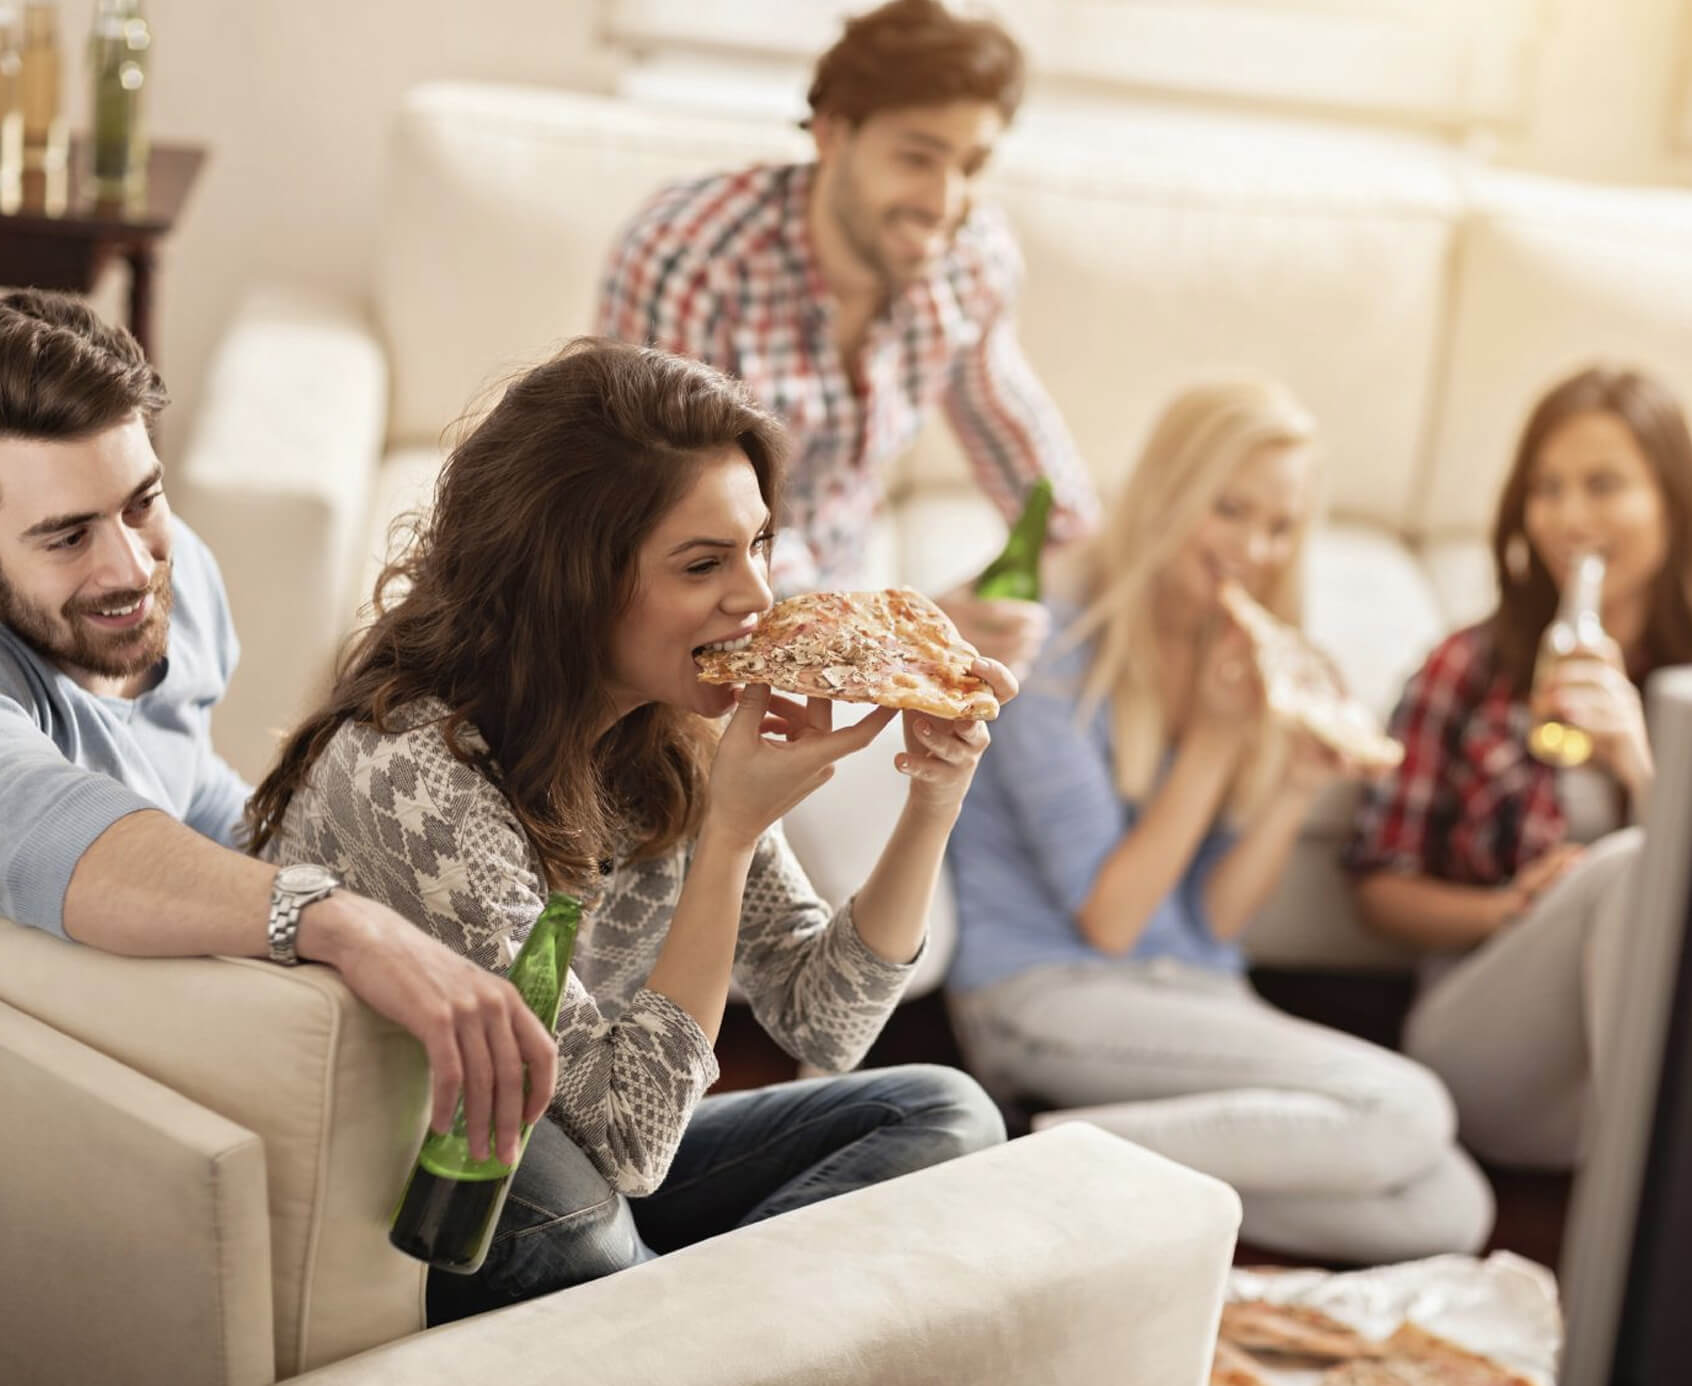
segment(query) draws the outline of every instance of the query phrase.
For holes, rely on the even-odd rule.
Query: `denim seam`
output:
[[[548,1231],[600,1212],[615,1203],[617,1196],[614,1194],[596,1204],[564,1214],[553,1215],[543,1222],[511,1232],[494,1236],[493,1244],[514,1242],[533,1234]],[[546,1214],[548,1210],[521,1198],[513,1196],[509,1200],[535,1212]]]
[[[837,1120],[844,1114],[867,1108],[876,1108],[891,1113],[900,1125],[911,1115],[895,1104],[869,1097],[828,1114],[817,1116],[785,1129],[782,1134],[798,1133],[818,1124]],[[713,1165],[710,1171],[684,1183],[673,1186],[661,1185],[658,1191],[666,1195],[686,1190],[716,1177],[724,1171],[758,1158],[774,1142],[768,1142],[757,1150],[745,1152],[723,1163]],[[897,1123],[888,1122],[881,1129]]]

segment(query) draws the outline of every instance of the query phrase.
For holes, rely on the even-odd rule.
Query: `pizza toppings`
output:
[[[701,681],[716,684],[760,682],[789,693],[927,712],[940,718],[992,720],[1000,708],[993,690],[970,670],[979,653],[960,636],[949,618],[932,600],[907,587],[879,591],[806,594],[783,601],[767,612],[751,636],[694,651]]]
[[[1407,1322],[1383,1342],[1370,1339],[1329,1315],[1308,1305],[1252,1300],[1225,1304],[1211,1378],[1212,1386],[1262,1386],[1263,1378],[1255,1373],[1258,1356],[1278,1362],[1325,1362],[1331,1364],[1321,1378],[1321,1386],[1534,1386],[1528,1379],[1489,1359]]]
[[[1380,1346],[1319,1309],[1299,1304],[1278,1304],[1260,1300],[1228,1302],[1222,1310],[1221,1336],[1235,1346],[1265,1353],[1328,1361],[1380,1355]]]

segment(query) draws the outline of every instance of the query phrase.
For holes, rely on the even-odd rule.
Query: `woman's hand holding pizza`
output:
[[[833,730],[831,701],[813,697],[803,703],[773,693],[767,684],[748,684],[739,694],[737,708],[722,736],[712,768],[706,822],[743,847],[755,843],[767,829],[830,778],[837,759],[868,746],[894,718],[894,709],[877,708],[855,725]]]
[[[973,719],[946,720],[926,712],[910,711],[903,712],[905,750],[896,757],[896,768],[911,779],[911,802],[954,813],[968,790],[980,758],[991,740],[986,722]],[[1011,671],[998,661],[982,657],[970,665],[970,672],[988,684],[1002,705],[1015,697],[1020,686]]]
[[[1592,738],[1594,759],[1622,782],[1636,802],[1648,792],[1654,768],[1642,701],[1638,689],[1628,677],[1619,647],[1610,639],[1599,650],[1583,650],[1558,661],[1550,675],[1534,692],[1533,709],[1536,717],[1552,717],[1584,730]]]

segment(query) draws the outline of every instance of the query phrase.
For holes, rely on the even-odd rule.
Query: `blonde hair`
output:
[[[1154,623],[1155,581],[1206,515],[1231,476],[1246,459],[1265,447],[1312,448],[1316,433],[1313,417],[1285,386],[1265,377],[1239,376],[1199,383],[1174,397],[1157,420],[1130,477],[1111,506],[1101,529],[1078,554],[1074,573],[1084,610],[1061,640],[1070,649],[1096,636],[1096,648],[1081,682],[1079,716],[1085,725],[1106,700],[1110,703],[1117,788],[1126,798],[1141,799],[1152,788],[1168,739],[1155,674],[1159,659]],[[1284,750],[1281,738],[1260,730],[1229,792],[1227,813],[1236,819],[1250,815],[1272,788]],[[1265,605],[1283,620],[1298,625],[1302,615],[1302,559],[1311,506],[1299,520],[1292,553],[1265,598]]]

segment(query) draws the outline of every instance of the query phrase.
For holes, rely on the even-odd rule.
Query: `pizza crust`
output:
[[[1380,1356],[1381,1346],[1325,1312],[1301,1304],[1278,1304],[1260,1299],[1229,1302],[1222,1307],[1220,1337],[1235,1347],[1259,1352],[1319,1361],[1341,1361],[1354,1358]]]
[[[1285,721],[1296,724],[1360,768],[1375,771],[1391,770],[1403,760],[1404,747],[1381,730],[1369,710],[1346,691],[1331,661],[1298,630],[1273,615],[1236,584],[1227,583],[1220,592],[1221,603],[1249,639],[1271,712]]]
[[[713,684],[765,683],[783,692],[925,712],[944,719],[993,720],[1000,708],[992,688],[969,670],[979,655],[934,601],[908,587],[878,591],[813,593],[787,599],[766,613],[745,649],[696,654],[700,681]]]

